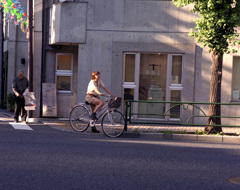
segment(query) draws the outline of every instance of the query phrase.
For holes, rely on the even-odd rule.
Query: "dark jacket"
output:
[[[29,86],[29,83],[27,78],[25,77],[22,78],[24,79],[19,79],[19,77],[16,77],[13,82],[12,85],[12,89],[15,95],[17,96],[17,93],[21,94],[20,95],[20,97]]]

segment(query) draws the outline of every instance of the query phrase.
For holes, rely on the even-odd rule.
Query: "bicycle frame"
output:
[[[113,109],[108,107],[108,103],[109,99],[107,98],[110,97],[105,95],[105,100],[106,98],[104,106],[98,110],[96,114],[98,119],[96,121],[100,120],[104,114],[110,111],[112,110],[110,109]],[[84,103],[80,103],[79,105],[81,105],[88,109],[91,116],[92,110],[90,107],[91,106]]]

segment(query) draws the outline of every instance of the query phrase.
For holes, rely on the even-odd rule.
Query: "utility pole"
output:
[[[3,9],[1,6],[0,11],[0,106],[2,106],[2,98],[3,100],[2,94],[3,90],[2,79],[3,76],[2,75],[3,59]]]
[[[32,92],[33,90],[33,0],[29,0],[28,3],[28,16],[29,14],[28,23],[28,73],[29,87],[29,91]],[[32,118],[32,111],[30,111],[29,114],[29,118]]]

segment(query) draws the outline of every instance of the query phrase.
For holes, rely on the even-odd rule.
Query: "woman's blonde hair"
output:
[[[92,74],[91,79],[94,80],[95,79],[95,75],[97,75],[101,73],[98,71],[93,71]]]

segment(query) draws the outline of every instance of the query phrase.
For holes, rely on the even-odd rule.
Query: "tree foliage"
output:
[[[3,9],[7,20],[15,20],[14,23],[17,24],[21,23],[22,21],[26,20],[26,15],[27,15],[24,11],[24,10],[19,1],[20,0],[0,0],[0,3]]]
[[[193,8],[191,12],[200,14],[196,21],[196,27],[190,30],[190,36],[195,38],[197,43],[201,43],[202,47],[206,46],[210,48],[210,52],[213,51],[220,53],[220,54],[233,52],[234,53],[238,50],[229,48],[237,44],[236,43],[240,44],[240,42],[238,38],[239,36],[236,29],[240,22],[240,0],[173,0],[173,2],[176,6],[181,7],[193,4]]]

